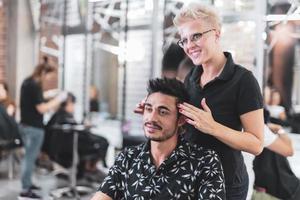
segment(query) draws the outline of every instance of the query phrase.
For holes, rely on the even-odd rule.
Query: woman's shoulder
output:
[[[40,84],[31,77],[26,78],[23,82],[22,87],[22,88],[30,91],[35,90],[37,87],[40,91],[41,87]]]
[[[238,80],[239,82],[244,83],[253,83],[253,81],[256,82],[256,79],[254,75],[251,71],[244,67],[240,65],[235,65],[235,71],[234,75]]]
[[[245,67],[243,67],[243,66],[238,64],[234,64],[235,72],[239,74],[243,74],[241,75],[246,76],[253,75],[251,71]]]
[[[192,68],[188,73],[185,78],[184,83],[187,86],[192,83],[196,81],[199,77],[200,71],[201,71],[201,67],[200,66],[196,66]]]

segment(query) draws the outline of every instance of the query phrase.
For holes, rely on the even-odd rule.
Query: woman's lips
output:
[[[200,56],[201,52],[201,50],[197,50],[199,51],[195,51],[188,53],[192,56],[190,57],[196,58]]]

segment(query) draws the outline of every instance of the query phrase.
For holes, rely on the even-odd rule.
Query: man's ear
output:
[[[182,126],[183,125],[186,123],[186,119],[185,121],[186,117],[184,115],[180,115],[178,121],[178,127]]]

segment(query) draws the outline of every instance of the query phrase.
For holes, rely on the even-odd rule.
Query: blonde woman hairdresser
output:
[[[246,199],[248,187],[248,176],[241,151],[245,151],[255,155],[260,154],[263,148],[263,129],[264,125],[263,112],[263,102],[259,86],[252,73],[243,67],[234,63],[231,54],[222,50],[220,42],[221,36],[221,23],[218,15],[212,8],[196,3],[193,3],[181,9],[174,19],[174,23],[177,28],[181,39],[178,41],[178,45],[183,48],[188,57],[191,59],[196,67],[194,67],[185,79],[185,84],[191,97],[190,101],[179,105],[181,113],[186,116],[186,120],[189,125],[185,135],[188,140],[192,142],[217,151],[221,159],[225,176],[226,196],[228,200],[241,200]]]

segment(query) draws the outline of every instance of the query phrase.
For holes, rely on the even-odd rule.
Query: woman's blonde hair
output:
[[[184,23],[189,21],[198,19],[203,21],[208,24],[211,24],[215,29],[220,30],[221,28],[221,20],[215,9],[210,6],[197,3],[193,2],[194,3],[191,3],[186,6],[182,7],[173,20],[174,25],[177,27]]]

